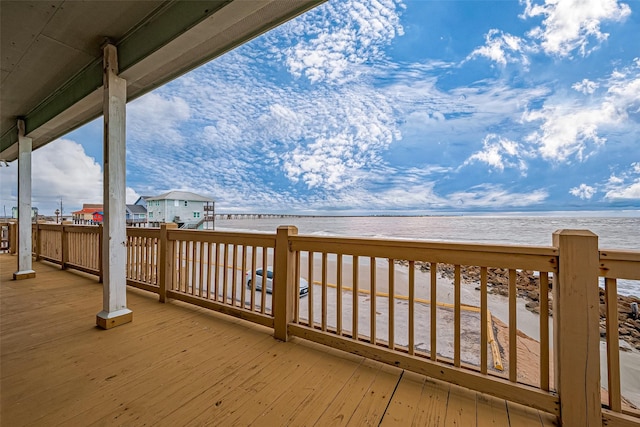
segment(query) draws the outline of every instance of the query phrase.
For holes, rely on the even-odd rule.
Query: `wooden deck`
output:
[[[269,426],[292,425],[379,425],[542,426],[555,425],[555,417],[393,367],[298,339],[285,343],[275,340],[270,329],[177,302],[160,304],[156,295],[129,289],[127,306],[134,311],[134,322],[105,332],[95,327],[95,316],[102,307],[101,287],[93,276],[64,271],[42,262],[34,263],[37,278],[20,281],[11,280],[16,258],[3,253],[0,257],[0,426],[42,425],[252,425]]]

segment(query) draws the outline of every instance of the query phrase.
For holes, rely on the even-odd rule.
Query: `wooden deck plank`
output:
[[[466,426],[475,425],[476,421],[476,398],[475,393],[470,393],[469,390],[455,385],[451,385],[447,407],[446,416],[444,426]]]
[[[204,423],[208,419],[221,413],[228,408],[232,396],[236,391],[238,384],[243,384],[250,380],[264,370],[274,369],[272,365],[282,365],[282,360],[284,356],[283,343],[273,340],[272,345],[268,350],[260,353],[254,352],[246,355],[246,362],[242,362],[242,366],[238,368],[231,366],[225,367],[225,374],[214,378],[207,375],[202,376],[204,384],[198,383],[194,386],[200,386],[200,394],[194,398],[173,407],[173,411],[163,419],[170,425],[175,425],[179,424],[186,425],[190,422]]]
[[[254,420],[251,424],[260,425],[288,425],[295,424],[294,419],[301,416],[306,420],[312,419],[306,408],[317,406],[321,407],[334,398],[336,393],[336,389],[341,389],[348,380],[358,368],[363,359],[362,357],[348,358],[353,363],[345,363],[344,358],[336,355],[338,357],[323,357],[320,364],[314,365],[313,369],[299,386],[286,389],[270,406],[266,411]],[[321,364],[326,366],[322,368]]]
[[[478,427],[509,427],[509,419],[507,413],[506,401],[491,396],[478,393],[476,396],[476,411],[477,415],[476,420]]]
[[[127,305],[134,311],[134,322],[106,331],[95,328],[95,315],[102,307],[102,289],[94,276],[71,273],[46,263],[33,263],[38,277],[22,281],[11,281],[15,256],[0,255],[0,425],[249,425],[369,425],[382,423],[386,425],[503,425],[506,418],[511,426],[554,425],[554,418],[525,407],[486,397],[468,390],[387,365],[296,338],[286,343],[273,340],[271,329],[176,301],[161,305],[154,294],[129,288]]]
[[[398,368],[388,365],[382,364],[375,377],[371,385],[355,410],[347,424],[357,426],[366,425],[378,425],[380,422],[397,386],[402,371]]]
[[[537,427],[542,425],[539,413],[537,410],[521,405],[509,402],[507,402],[507,407],[510,425],[515,426],[525,425],[530,426],[535,426]]]
[[[416,414],[425,380],[424,376],[405,370],[397,388],[385,413],[381,423],[382,426],[406,426],[411,425]]]
[[[382,365],[369,359],[364,359],[358,366],[351,376],[346,382],[344,387],[337,393],[332,401],[326,407],[313,407],[309,408],[309,420],[316,420],[314,425],[323,426],[321,425],[343,426],[348,423],[353,413],[360,403],[364,395],[369,389]],[[295,418],[291,421],[295,423],[300,420]]]
[[[220,353],[213,353],[208,349],[191,355],[187,360],[183,360],[181,369],[176,374],[172,373],[164,376],[153,375],[152,371],[139,380],[145,385],[130,383],[119,391],[118,395],[114,395],[110,403],[112,411],[108,411],[103,417],[98,420],[98,424],[108,425],[115,422],[125,425],[137,425],[143,422],[150,425],[156,425],[167,422],[166,418],[177,411],[181,413],[182,420],[186,415],[182,410],[182,405],[194,401],[201,405],[216,404],[208,392],[211,383],[235,372],[242,370],[256,358],[256,350],[260,350],[265,343],[273,348],[278,344],[270,337],[266,337],[266,341],[261,340],[255,345],[246,340],[234,340],[232,345],[222,347],[219,352],[231,352],[240,355],[233,360],[223,365],[216,363],[220,358]],[[81,415],[76,424],[81,425],[85,424]],[[184,373],[198,373],[196,377]],[[84,415],[93,416],[90,410]],[[169,399],[173,405],[165,404]],[[266,354],[260,352],[258,356]],[[178,422],[172,425],[182,424]]]
[[[413,426],[443,426],[445,421],[450,389],[450,384],[435,380],[426,379],[422,391],[418,405],[418,410],[414,418]]]
[[[280,393],[285,389],[303,384],[308,373],[315,364],[321,363],[322,355],[313,351],[309,351],[302,346],[293,346],[271,363],[264,362],[258,365],[257,369],[244,381],[231,384],[223,398],[219,398],[221,404],[212,406],[191,421],[189,425],[200,425],[208,420],[215,419],[218,425],[247,425],[249,421],[254,419],[264,412]]]
[[[62,407],[62,411],[47,411],[51,420],[57,420],[57,417],[72,416],[84,410],[91,410],[91,417],[95,416],[101,411],[110,410],[109,399],[117,400],[132,400],[131,396],[144,395],[144,390],[153,391],[149,381],[158,376],[158,372],[171,368],[170,372],[177,378],[184,376],[190,366],[186,363],[191,358],[201,357],[205,360],[212,358],[209,349],[198,346],[202,337],[185,335],[189,332],[186,328],[176,329],[176,337],[185,336],[185,338],[167,342],[164,347],[155,342],[155,347],[163,357],[150,360],[148,352],[143,348],[131,352],[127,352],[128,356],[113,363],[97,358],[95,367],[85,366],[62,370],[68,377],[60,380],[56,375],[45,375],[46,381],[40,380],[38,376],[27,375],[24,384],[31,385],[38,384],[37,388],[29,394],[17,395],[22,401],[37,402],[44,407]],[[243,345],[242,341],[229,334],[228,336],[218,335],[213,336],[227,341],[227,345],[221,345],[222,349],[233,344]],[[82,393],[86,400],[76,405],[62,403],[73,399],[78,393]],[[127,341],[119,340],[120,347],[131,351]],[[28,406],[20,405],[26,413],[21,414],[28,417],[31,412]],[[113,351],[106,352],[104,359],[114,356],[116,345]],[[13,403],[11,396],[3,396],[4,402]],[[48,362],[46,353],[40,361]],[[172,377],[164,376],[165,380],[170,381]],[[96,356],[102,352],[88,353]],[[133,395],[129,392],[133,384]]]
[[[362,357],[342,352],[334,349],[330,349],[329,353],[341,359],[345,358],[353,362],[350,373],[345,373],[341,377],[328,379],[329,381],[322,377],[322,374],[318,375],[322,380],[322,384],[314,389],[298,407],[295,413],[288,419],[288,425],[312,424],[316,423],[325,410],[337,399],[337,395],[349,387],[350,382],[361,368],[363,363],[372,362]],[[321,351],[327,347],[314,343],[308,343],[318,347],[318,351]]]

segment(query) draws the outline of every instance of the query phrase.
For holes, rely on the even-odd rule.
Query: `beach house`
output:
[[[146,207],[136,204],[126,204],[126,217],[127,225],[134,225],[146,224],[147,220],[147,212]]]
[[[185,191],[170,191],[157,196],[148,197],[146,200],[148,220],[150,224],[170,223],[168,222],[176,223],[181,228],[201,228],[206,219],[205,212],[205,206],[213,206],[214,200],[208,197]]]
[[[93,224],[94,218],[94,213],[98,212],[103,211],[103,204],[92,204],[84,203],[82,209],[72,212],[72,220],[74,224]]]

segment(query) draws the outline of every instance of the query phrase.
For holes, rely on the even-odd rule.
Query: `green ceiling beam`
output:
[[[148,20],[135,28],[121,39],[113,41],[118,48],[119,72],[125,71],[222,8],[232,0],[213,0],[211,1],[177,1],[168,3],[162,7]],[[86,67],[24,117],[27,134],[35,130],[102,86],[102,58],[100,57]],[[17,130],[15,126],[0,137],[0,153],[17,142]]]

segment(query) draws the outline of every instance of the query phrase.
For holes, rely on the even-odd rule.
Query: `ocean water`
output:
[[[299,234],[310,235],[391,238],[454,242],[548,246],[552,245],[552,235],[554,231],[562,229],[587,229],[598,235],[600,249],[626,249],[640,251],[640,217],[595,217],[543,216],[425,216],[419,217],[363,216],[361,217],[314,217],[216,220],[216,230],[273,232],[281,225],[293,225],[298,228]],[[618,290],[620,294],[640,296],[640,281],[618,280]]]

